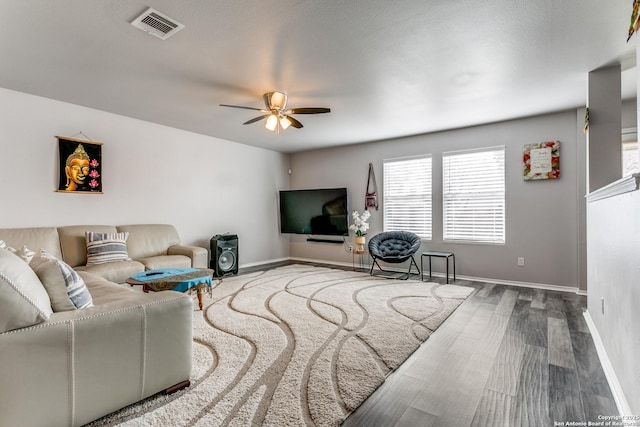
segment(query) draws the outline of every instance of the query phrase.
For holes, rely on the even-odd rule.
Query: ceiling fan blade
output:
[[[287,118],[290,122],[291,123],[290,126],[294,127],[299,129],[303,127],[302,123],[290,116],[286,116]]]
[[[285,114],[313,114],[328,113],[331,111],[330,108],[316,107],[306,107],[302,108],[298,108],[290,109],[285,111]]]
[[[243,125],[251,124],[261,120],[265,118],[270,116],[272,114],[268,114],[260,116],[259,116],[249,120],[243,123]]]
[[[266,110],[258,108],[252,107],[243,106],[224,104],[219,104],[220,106],[227,107],[244,109],[260,111],[262,112],[266,112]]]

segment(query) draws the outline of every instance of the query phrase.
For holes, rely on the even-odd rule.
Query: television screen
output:
[[[279,191],[280,201],[280,227],[281,233],[324,235],[334,235],[341,236],[348,235],[348,221],[347,192],[346,188],[328,189],[290,190],[283,190]]]

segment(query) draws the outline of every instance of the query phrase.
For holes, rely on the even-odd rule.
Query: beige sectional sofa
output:
[[[24,245],[35,251],[41,248],[71,266],[83,280],[93,300],[93,307],[74,310],[53,312],[47,291],[30,266],[16,255],[0,248],[0,372],[0,425],[31,426],[73,426],[82,425],[189,379],[191,371],[193,300],[187,295],[171,291],[146,294],[121,283],[133,274],[148,269],[166,267],[206,267],[208,256],[207,249],[181,245],[175,227],[168,225],[130,225],[126,226],[80,226],[9,229],[0,229],[0,239],[13,248],[20,248]],[[122,261],[86,267],[86,245],[83,234],[88,230],[103,232],[128,231],[127,247],[131,261]]]
[[[0,239],[15,248],[24,245],[32,249],[43,248],[64,261],[76,270],[89,272],[116,283],[124,283],[127,278],[142,271],[160,268],[181,268],[185,267],[208,268],[208,251],[200,247],[181,245],[180,238],[174,226],[166,224],[137,224],[120,226],[100,225],[80,225],[57,227],[6,229],[0,229]],[[126,243],[129,257],[133,260],[87,266],[87,253],[85,235],[86,231],[101,233],[110,233],[125,232],[129,234]]]

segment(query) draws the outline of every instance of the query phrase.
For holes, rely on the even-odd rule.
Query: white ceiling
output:
[[[631,0],[449,0],[251,0],[126,0],[0,0],[1,29],[0,50],[0,87],[56,99],[250,145],[290,152],[425,133],[527,116],[585,105],[588,71],[620,61],[635,66],[635,46],[638,36],[625,43],[632,4]],[[262,94],[275,89],[289,94],[289,107],[331,107],[331,114],[296,116],[305,126],[272,135],[260,123],[241,125],[259,112],[219,107],[220,102],[263,108]],[[164,42],[128,24],[150,6],[187,26]],[[635,97],[635,68],[623,74],[625,97]]]

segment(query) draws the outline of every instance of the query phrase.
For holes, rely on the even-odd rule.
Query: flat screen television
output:
[[[280,227],[281,233],[336,236],[348,235],[348,221],[347,188],[331,188],[329,189],[285,190],[279,191],[280,219]]]

